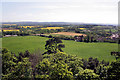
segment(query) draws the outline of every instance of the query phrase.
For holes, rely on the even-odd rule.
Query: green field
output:
[[[98,58],[99,60],[103,60],[103,59],[107,61],[111,61],[115,60],[114,56],[111,56],[110,53],[112,51],[118,51],[118,45],[115,43],[89,43],[77,42],[73,41],[63,40],[64,45],[65,43],[65,48],[62,50],[68,54],[76,55],[81,58],[85,58],[94,57]],[[40,49],[42,53],[43,52],[45,51],[44,47],[45,45],[45,41],[49,39],[48,38],[36,36],[28,36],[24,37],[20,36],[22,37],[4,37],[2,40],[2,46],[9,49],[11,51],[15,53],[22,52],[26,51],[24,50],[29,50],[32,54],[35,50],[36,49]]]

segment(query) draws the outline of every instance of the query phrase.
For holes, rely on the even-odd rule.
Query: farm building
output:
[[[80,36],[76,36],[75,39],[75,41],[80,42],[84,41],[83,40],[83,37],[85,36],[81,35]]]
[[[18,35],[5,35],[4,37],[16,36]]]

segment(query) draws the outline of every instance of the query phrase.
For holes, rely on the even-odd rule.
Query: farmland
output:
[[[1,25],[9,26],[18,25],[16,24],[3,24]]]
[[[73,36],[77,36],[75,35],[80,36],[80,35],[87,36],[84,34],[77,33],[69,32],[59,32],[57,33],[52,33],[50,34],[60,35]]]
[[[78,29],[84,30],[86,28],[80,28]]]
[[[13,31],[20,31],[18,30],[2,30],[5,32],[10,31],[8,32]]]
[[[37,26],[35,26],[18,26],[21,28],[33,28]]]
[[[11,29],[3,28],[3,31],[6,32],[17,31],[19,32],[21,30],[17,29],[13,29],[9,28]]]
[[[62,50],[68,54],[76,55],[81,58],[85,58],[94,57],[98,58],[99,60],[103,60],[103,59],[107,61],[112,61],[116,59],[112,56],[110,54],[111,51],[118,51],[118,45],[115,43],[90,43],[78,42],[67,40],[63,40],[64,45],[65,43],[65,48]],[[19,37],[4,37],[2,40],[2,46],[9,49],[11,51],[15,53],[22,52],[26,51],[24,50],[29,50],[32,54],[35,50],[36,49],[40,49],[42,53],[43,52],[45,51],[44,47],[45,45],[45,41],[49,39],[49,38],[42,37],[36,36],[27,36],[25,37],[21,36]]]
[[[58,29],[65,29],[62,27],[48,27],[44,28],[40,28],[43,29],[49,29],[47,30],[55,29],[53,30]]]

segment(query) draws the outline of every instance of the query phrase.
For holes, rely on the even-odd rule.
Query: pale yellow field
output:
[[[62,35],[73,36],[77,36],[75,35],[80,36],[82,35],[85,36],[87,35],[78,33],[68,32],[59,32],[57,33],[50,33],[53,34],[57,34]]]
[[[53,30],[58,29],[65,29],[62,27],[48,27],[44,28],[40,28],[43,29],[50,29],[48,30],[55,29]]]

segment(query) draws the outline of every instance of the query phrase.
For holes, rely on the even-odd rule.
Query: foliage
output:
[[[120,78],[120,61],[114,61],[116,62],[112,62],[109,69],[108,70],[108,79],[111,80],[119,80]]]
[[[84,70],[85,69],[90,69],[94,70],[98,65],[99,67],[99,62],[96,57],[94,60],[91,56],[88,60],[86,60],[82,59],[84,67],[83,65]]]
[[[66,55],[68,54],[61,52],[59,52],[55,54],[45,54],[43,58],[44,58],[42,62],[40,62],[36,69],[38,76],[37,74],[36,78],[39,77],[40,79],[42,75],[39,75],[43,73],[43,75],[44,73],[44,78],[41,79],[49,79],[53,80],[54,79],[59,79],[57,80],[61,79],[70,80],[74,78],[75,74],[76,74],[82,69],[81,65],[82,67],[82,63],[81,59],[78,58],[74,56]],[[47,76],[47,77],[45,76],[46,74]],[[50,75],[47,75],[48,74]]]
[[[46,41],[45,49],[48,51],[43,54],[47,54],[46,53],[48,54],[53,53],[57,53],[58,51],[63,52],[61,48],[64,48],[65,47],[64,44],[60,44],[63,42],[57,37],[55,38],[53,38]]]
[[[107,78],[107,70],[109,66],[103,66],[103,64],[101,64],[94,69],[94,74],[95,72],[98,76],[99,74],[99,79],[101,79],[102,80]]]
[[[31,74],[32,70],[31,72],[31,66],[30,68],[31,63],[29,62],[29,58],[25,57],[27,58],[20,58],[23,60],[19,61],[19,60],[15,55],[11,53],[6,49],[4,48],[2,51],[2,79],[8,80],[11,79],[9,80],[14,79],[29,78],[33,77],[32,76]]]
[[[43,79],[51,79],[49,80],[57,79],[55,80],[63,79],[67,79],[65,80],[70,79],[74,76],[72,76],[72,72],[68,71],[68,67],[67,64],[66,64],[63,62],[59,61],[56,63],[51,62],[47,59],[43,59],[43,61],[39,63],[36,67],[37,70],[36,71],[37,73],[36,78]]]
[[[79,73],[77,77],[77,80],[99,80],[99,75],[95,74],[93,70],[87,69],[84,70],[80,72]]]
[[[17,58],[13,56],[15,55],[11,54],[6,48],[4,49],[2,49],[2,70],[3,76],[7,76],[5,77],[9,76],[7,74],[11,75],[10,74],[10,71],[13,70],[16,65],[15,60],[16,62]]]
[[[35,64],[37,66],[33,67],[32,67],[31,63],[33,59],[32,58],[32,57],[35,58],[33,54],[32,55],[28,52],[30,51],[25,51],[25,53],[19,53],[19,56],[14,55],[16,54],[10,53],[7,49],[3,49],[2,51],[3,55],[2,54],[3,60],[3,66],[4,72],[3,70],[3,75],[2,79],[31,79],[54,80],[54,79],[59,80],[63,79],[66,80],[84,80],[101,79],[106,79],[108,78],[107,75],[109,73],[105,72],[107,69],[104,68],[108,66],[105,64],[104,63],[106,62],[100,62],[104,64],[104,66],[103,67],[99,66],[98,65],[94,67],[94,69],[91,67],[86,67],[90,69],[85,69],[84,64],[82,63],[84,63],[83,59],[81,59],[76,56],[72,56],[67,54],[63,52],[58,52],[55,54],[47,54],[43,55],[43,57],[40,61]],[[94,63],[99,61],[97,59],[89,58],[88,63],[95,61]],[[91,66],[93,64],[86,64]],[[96,70],[96,71],[94,70],[95,68]]]
[[[91,57],[87,60],[83,59],[82,58],[83,63],[83,67],[84,69],[88,69],[93,70],[95,74],[99,75],[99,78],[102,79],[106,79],[107,77],[107,71],[109,67],[109,62],[105,62],[104,60],[100,62],[96,57],[95,59]]]

